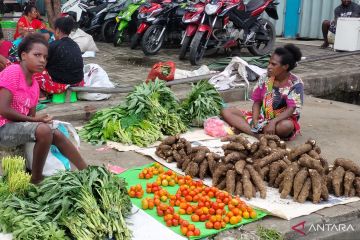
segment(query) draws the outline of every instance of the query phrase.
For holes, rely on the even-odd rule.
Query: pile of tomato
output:
[[[194,236],[200,236],[201,232],[195,225],[190,223],[181,217],[185,215],[189,215],[193,223],[202,222],[207,229],[214,229],[219,230],[226,227],[227,224],[234,225],[240,223],[243,219],[256,218],[257,216],[256,211],[246,204],[238,197],[234,197],[224,191],[220,190],[215,187],[208,187],[204,185],[202,181],[193,180],[190,176],[178,176],[170,170],[160,173],[156,182],[146,184],[146,193],[155,195],[152,199],[148,197],[142,200],[142,209],[146,210],[156,208],[157,215],[164,218],[163,219],[167,227],[176,227],[180,226],[180,233],[187,237]],[[175,195],[172,195],[160,186],[170,186],[176,184],[180,185]],[[138,185],[131,188],[139,189]],[[173,207],[178,207],[177,212]],[[137,197],[136,192],[134,197]]]
[[[147,168],[145,168],[139,173],[138,177],[141,179],[151,179],[154,175],[158,175],[163,173],[164,172],[164,168],[158,163],[153,163],[151,167]]]

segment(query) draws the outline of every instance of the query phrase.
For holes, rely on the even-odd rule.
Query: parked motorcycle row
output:
[[[132,49],[140,46],[145,55],[155,55],[166,44],[174,44],[180,47],[179,58],[184,60],[188,54],[192,66],[200,63],[206,51],[217,51],[222,49],[229,53],[235,48],[247,48],[254,55],[264,55],[269,53],[274,46],[276,34],[274,25],[268,20],[262,17],[264,12],[274,19],[278,19],[275,0],[250,0],[247,4],[242,0],[198,0],[194,2],[189,1],[159,0],[155,1],[147,0],[90,0],[70,0],[62,6],[62,13],[72,15],[76,20],[80,28],[92,35],[107,42],[113,42],[114,46],[118,46],[127,41]]]

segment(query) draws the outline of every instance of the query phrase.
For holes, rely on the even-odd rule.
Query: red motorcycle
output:
[[[205,6],[205,13],[194,37],[190,45],[190,61],[192,65],[197,65],[202,58],[206,50],[212,48],[223,48],[227,51],[231,51],[231,48],[236,47],[242,48],[245,47],[254,55],[264,55],[269,53],[274,46],[276,34],[274,25],[268,20],[261,18],[261,14],[265,11],[272,19],[278,19],[276,7],[277,3],[273,0],[252,0],[248,3],[244,5],[243,0],[213,0]]]
[[[140,42],[140,41],[146,30],[150,27],[152,20],[156,19],[154,17],[157,13],[162,11],[162,9],[161,4],[153,2],[147,2],[142,5],[139,9],[138,18],[138,20],[140,23],[135,34],[132,37],[130,43],[130,47],[131,49],[135,49]]]
[[[185,13],[182,19],[182,23],[186,24],[186,29],[182,37],[179,58],[181,60],[185,59],[186,54],[188,50],[192,39],[196,33],[197,29],[200,24],[203,14],[204,16],[204,11],[205,5],[208,0],[200,0],[199,2],[192,4],[185,8]]]

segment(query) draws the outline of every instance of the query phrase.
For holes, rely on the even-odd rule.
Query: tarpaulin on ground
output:
[[[258,196],[249,200],[243,200],[248,204],[256,208],[261,209],[267,212],[272,215],[288,220],[298,217],[310,214],[324,208],[342,204],[345,204],[353,202],[360,201],[360,198],[356,197],[347,198],[345,197],[335,197],[334,195],[330,195],[328,201],[324,201],[317,204],[307,201],[303,204],[295,202],[289,197],[285,199],[281,199],[279,194],[278,189],[267,187],[267,195],[266,199],[262,199]],[[150,156],[156,161],[179,174],[184,175],[184,172],[180,169],[176,167],[176,163],[168,163],[164,160],[156,156],[155,152],[156,148],[145,149],[135,151],[143,155]],[[207,141],[199,141],[195,142],[195,144],[209,147],[211,151],[215,152],[219,154],[223,155],[223,151],[221,147],[224,143],[219,140],[209,140]],[[209,186],[212,186],[212,180],[209,178],[205,178],[204,183]]]
[[[241,222],[235,225],[227,224],[226,227],[220,230],[210,229],[205,229],[205,222],[191,222],[191,215],[181,215],[182,219],[189,221],[189,223],[194,224],[196,228],[200,229],[201,235],[196,237],[192,237],[191,239],[199,239],[208,236],[216,234],[224,230],[236,227],[258,220],[267,215],[266,213],[260,210],[256,210],[257,214],[257,219],[245,219],[243,218]],[[141,171],[145,168],[150,166],[153,164],[149,164],[136,168],[130,169],[118,175],[125,178],[128,184],[128,189],[129,187],[137,184],[141,184],[145,192],[143,198],[149,197],[153,198],[154,195],[146,193],[146,183],[151,183],[156,181],[156,175],[151,179],[139,179],[138,176]],[[154,219],[162,224],[166,228],[168,228],[165,223],[162,217],[158,216],[156,212],[156,208],[150,210],[146,210],[144,211]],[[167,190],[170,194],[175,195],[180,185],[176,185],[172,187],[164,187],[162,185],[162,188]],[[132,198],[131,201],[136,207],[141,208],[141,203],[142,199]],[[180,230],[180,226],[176,227],[171,227],[170,229],[181,236]],[[176,213],[179,207],[174,207]],[[169,238],[161,237],[161,239],[171,239]],[[152,229],[153,232],[157,230]]]

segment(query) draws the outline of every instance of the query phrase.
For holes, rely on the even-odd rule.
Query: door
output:
[[[301,0],[287,0],[285,15],[284,33],[284,37],[287,38],[295,38],[298,32],[299,23],[300,15]]]

